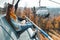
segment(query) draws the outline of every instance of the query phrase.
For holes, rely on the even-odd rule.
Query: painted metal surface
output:
[[[36,39],[31,39],[28,32],[27,31],[27,30],[22,33],[18,39],[17,37],[17,33],[16,32],[7,21],[4,17],[3,15],[1,18],[0,16],[0,24],[1,26],[2,24],[3,28],[0,26],[0,40],[34,40]],[[7,34],[7,32],[8,32],[8,33]],[[9,35],[10,35],[10,36],[9,37]]]

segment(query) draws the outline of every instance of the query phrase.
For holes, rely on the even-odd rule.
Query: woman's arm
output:
[[[12,18],[11,21],[14,27],[19,29],[15,30],[18,31],[20,31],[25,30],[32,27],[33,26],[32,23],[28,22],[24,23],[26,21],[19,23],[20,22],[15,22]]]

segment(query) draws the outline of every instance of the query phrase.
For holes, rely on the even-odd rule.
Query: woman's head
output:
[[[15,18],[17,18],[15,13],[14,10],[15,12],[13,5],[12,4],[8,4],[8,7],[6,16],[9,21],[11,17],[12,18],[15,20],[17,19]]]
[[[7,14],[8,17],[9,15],[12,11],[13,7],[13,5],[8,3]]]
[[[10,21],[10,14],[13,14],[14,12],[14,10],[13,5],[8,3],[8,5],[6,17],[7,20]]]

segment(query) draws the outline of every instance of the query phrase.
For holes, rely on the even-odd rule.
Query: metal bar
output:
[[[34,23],[27,17],[25,15],[26,19],[28,19],[38,30],[50,40],[53,40],[46,32],[39,27]]]
[[[12,3],[13,6],[15,0],[13,0]]]

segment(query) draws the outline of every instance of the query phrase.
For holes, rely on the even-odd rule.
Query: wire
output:
[[[60,5],[60,3],[52,0],[48,0],[50,1]]]

